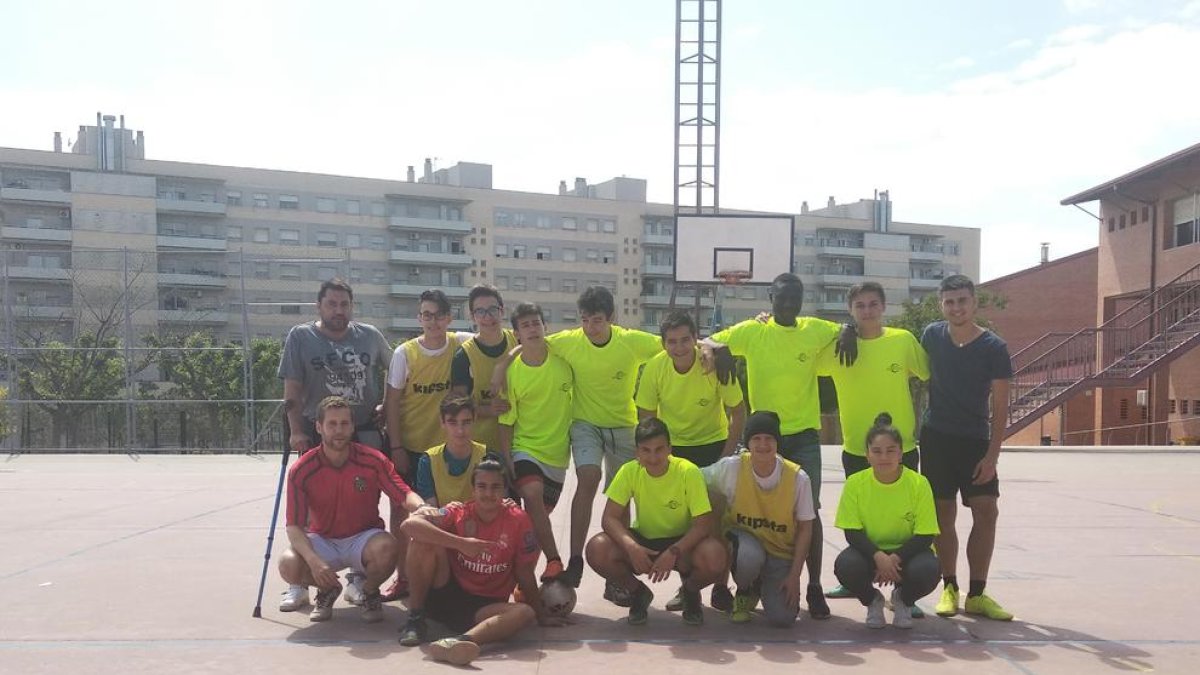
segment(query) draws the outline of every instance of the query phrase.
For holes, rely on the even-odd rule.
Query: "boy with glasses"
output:
[[[474,402],[476,416],[473,426],[473,439],[491,449],[495,449],[497,440],[497,418],[508,409],[508,401],[494,395],[490,386],[492,375],[498,360],[517,344],[513,331],[503,328],[504,303],[498,290],[490,285],[481,284],[473,287],[468,294],[468,306],[478,332],[473,338],[464,342],[454,354],[451,369],[451,391],[456,396],[470,396]]]

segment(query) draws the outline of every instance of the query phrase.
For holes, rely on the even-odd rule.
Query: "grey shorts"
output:
[[[726,532],[726,538],[731,547],[731,574],[740,592],[750,592],[753,587],[761,597],[765,615],[771,625],[781,627],[792,625],[799,613],[799,605],[787,606],[785,595],[778,590],[787,578],[792,566],[791,560],[770,555],[756,537],[744,529],[733,528]]]
[[[779,454],[786,459],[801,466],[809,478],[814,504],[814,510],[819,510],[820,506],[821,475],[822,469],[821,449],[818,432],[812,429],[808,429],[795,434],[782,436],[783,443],[779,449]]]
[[[584,466],[603,466],[605,475],[604,488],[610,484],[618,469],[625,463],[635,459],[636,451],[633,427],[604,428],[576,419],[571,425],[570,432],[573,459],[577,469]]]
[[[386,534],[382,529],[372,528],[351,536],[343,538],[326,538],[320,535],[311,533],[307,535],[317,555],[335,570],[340,570],[348,568],[356,572],[365,574],[365,568],[362,561],[362,554],[369,540],[377,534]]]

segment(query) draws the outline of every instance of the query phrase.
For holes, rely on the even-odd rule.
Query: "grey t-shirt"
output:
[[[923,423],[940,432],[978,439],[990,439],[990,415],[989,401],[992,380],[1012,378],[1013,371],[1006,343],[994,333],[986,330],[979,337],[962,347],[956,346],[950,337],[948,322],[938,321],[927,326],[921,337],[921,343],[929,356],[930,376],[930,395],[929,404]]]
[[[337,395],[347,398],[353,406],[353,419],[356,426],[361,426],[372,418],[374,408],[381,400],[380,371],[386,367],[392,351],[386,339],[378,329],[368,324],[350,322],[344,338],[336,341],[327,337],[318,329],[315,321],[292,327],[287,335],[278,371],[279,378],[300,381],[303,385],[304,401],[303,416],[311,421],[316,419],[317,406],[326,396]]]

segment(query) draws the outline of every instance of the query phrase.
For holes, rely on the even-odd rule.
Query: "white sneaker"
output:
[[[868,628],[875,629],[880,629],[886,627],[886,620],[884,612],[885,599],[881,593],[876,590],[874,598],[867,609],[867,615],[865,620],[865,624]]]
[[[352,572],[347,575],[347,585],[342,598],[348,603],[355,606],[362,606],[365,599],[365,594],[362,586],[365,581],[365,577],[358,573]]]
[[[310,604],[308,587],[299,585],[290,585],[288,589],[283,592],[279,607],[279,611],[284,612],[294,612]]]
[[[896,628],[905,629],[911,629],[913,620],[911,608],[902,600],[901,588],[896,587],[891,594],[891,600],[893,611],[893,624]]]

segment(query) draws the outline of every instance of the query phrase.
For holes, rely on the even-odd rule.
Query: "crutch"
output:
[[[265,587],[271,555],[278,513],[290,452],[290,430],[286,414],[282,416],[283,428],[284,449],[282,455],[278,480],[271,521],[267,536],[266,548],[256,603],[252,614],[253,618],[261,618],[261,605]]]

